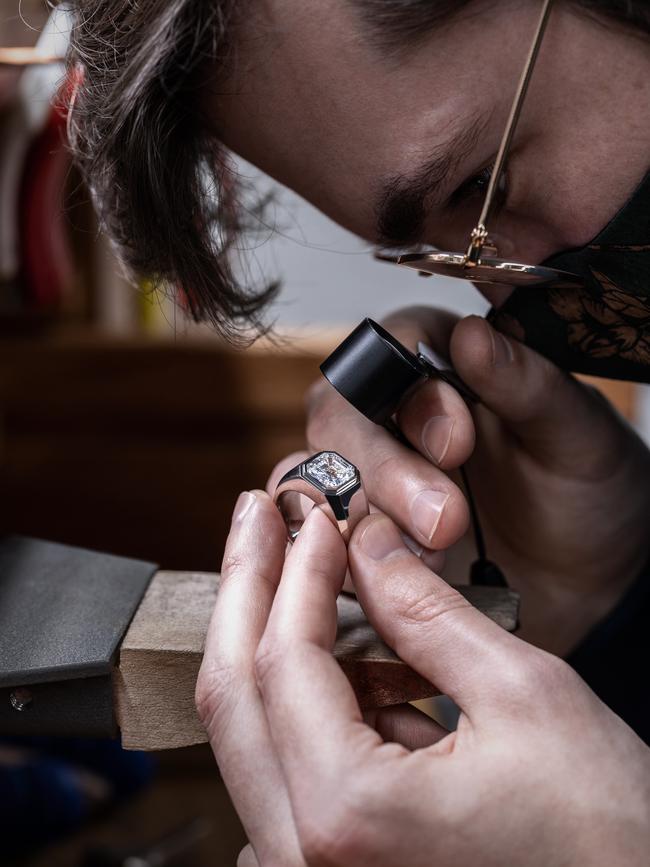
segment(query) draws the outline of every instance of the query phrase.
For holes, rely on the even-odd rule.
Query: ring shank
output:
[[[295,541],[306,518],[303,507],[306,496],[294,490],[286,490],[276,497],[276,503],[285,522],[290,542]],[[324,505],[321,503],[317,503],[314,498],[308,497],[312,502],[312,508]]]
[[[319,507],[339,531],[347,544],[356,525],[368,514],[368,505],[364,490],[360,484],[351,489],[347,496],[335,495],[328,496],[312,485],[299,474],[292,472],[283,478],[275,492],[274,499],[285,521],[290,541],[295,541],[309,511],[315,507]],[[305,510],[306,501],[310,501],[312,505]]]

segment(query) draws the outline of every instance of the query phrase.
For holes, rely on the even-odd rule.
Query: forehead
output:
[[[337,209],[346,205],[346,196],[358,194],[359,187],[370,190],[380,176],[401,172],[452,137],[482,109],[493,113],[501,126],[506,113],[501,111],[504,89],[510,99],[524,54],[517,35],[532,19],[528,9],[505,16],[482,10],[458,16],[398,53],[380,49],[352,0],[323,0],[309,5],[300,0],[258,0],[238,32],[228,83],[221,86],[215,112],[227,145],[339,219]],[[356,193],[348,190],[352,177]]]

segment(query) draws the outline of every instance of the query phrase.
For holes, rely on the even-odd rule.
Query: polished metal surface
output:
[[[24,687],[20,687],[13,690],[10,694],[9,699],[11,707],[16,711],[20,712],[24,711],[32,705],[33,699],[31,691]]]
[[[570,273],[538,265],[529,265],[493,257],[481,258],[477,264],[470,264],[465,254],[434,251],[430,252],[408,253],[392,255],[385,253],[378,253],[376,258],[415,270],[423,276],[444,276],[469,280],[478,284],[488,283],[492,284],[523,285],[550,288],[574,288],[582,285],[582,279]]]
[[[554,0],[544,0],[541,14],[532,44],[517,89],[489,183],[484,204],[477,226],[473,230],[467,255],[470,259],[479,260],[482,247],[487,242],[488,232],[487,228],[494,204],[495,198],[505,167],[511,146],[541,46],[544,34],[546,30]]]
[[[348,542],[355,527],[368,513],[368,504],[358,469],[337,452],[322,451],[293,468],[282,477],[274,493],[274,499],[285,521],[289,540],[295,542],[309,510],[315,506],[322,509],[339,530],[344,540]]]

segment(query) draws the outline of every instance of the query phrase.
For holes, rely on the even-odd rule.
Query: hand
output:
[[[450,734],[412,708],[388,709],[362,717],[351,687],[331,654],[336,632],[336,600],[347,565],[345,546],[326,515],[314,508],[285,560],[286,529],[268,495],[257,492],[240,497],[226,550],[221,584],[197,686],[197,705],[222,774],[251,843],[240,856],[238,867],[398,867],[478,865],[482,867],[586,867],[608,864],[642,867],[650,849],[650,752],[620,719],[607,709],[565,663],[501,630],[464,600],[405,547],[395,525],[385,516],[371,515],[355,531],[349,549],[350,566],[361,603],[375,628],[406,662],[455,700],[462,710],[458,731]]]
[[[452,581],[464,580],[475,551],[464,545],[464,561],[454,555],[454,546],[467,530],[468,519],[463,492],[447,475],[467,461],[467,471],[478,506],[489,558],[499,563],[510,584],[522,594],[521,637],[558,654],[566,654],[611,609],[640,572],[648,557],[647,515],[650,511],[650,489],[645,482],[650,472],[650,452],[599,393],[565,373],[526,346],[500,335],[484,320],[474,316],[461,321],[441,311],[419,308],[398,313],[383,324],[400,340],[414,349],[420,339],[450,357],[458,373],[482,401],[470,411],[453,388],[442,382],[428,382],[406,402],[397,421],[417,451],[413,452],[355,411],[324,381],[314,386],[309,399],[308,441],[313,449],[334,448],[358,465],[371,501],[423,547],[425,563],[430,549],[449,549],[449,569],[443,574]]]

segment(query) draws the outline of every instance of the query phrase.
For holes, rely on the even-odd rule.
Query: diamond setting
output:
[[[328,491],[335,491],[356,477],[357,471],[355,466],[334,452],[321,452],[305,464],[305,471],[308,476],[317,482],[324,489]]]

